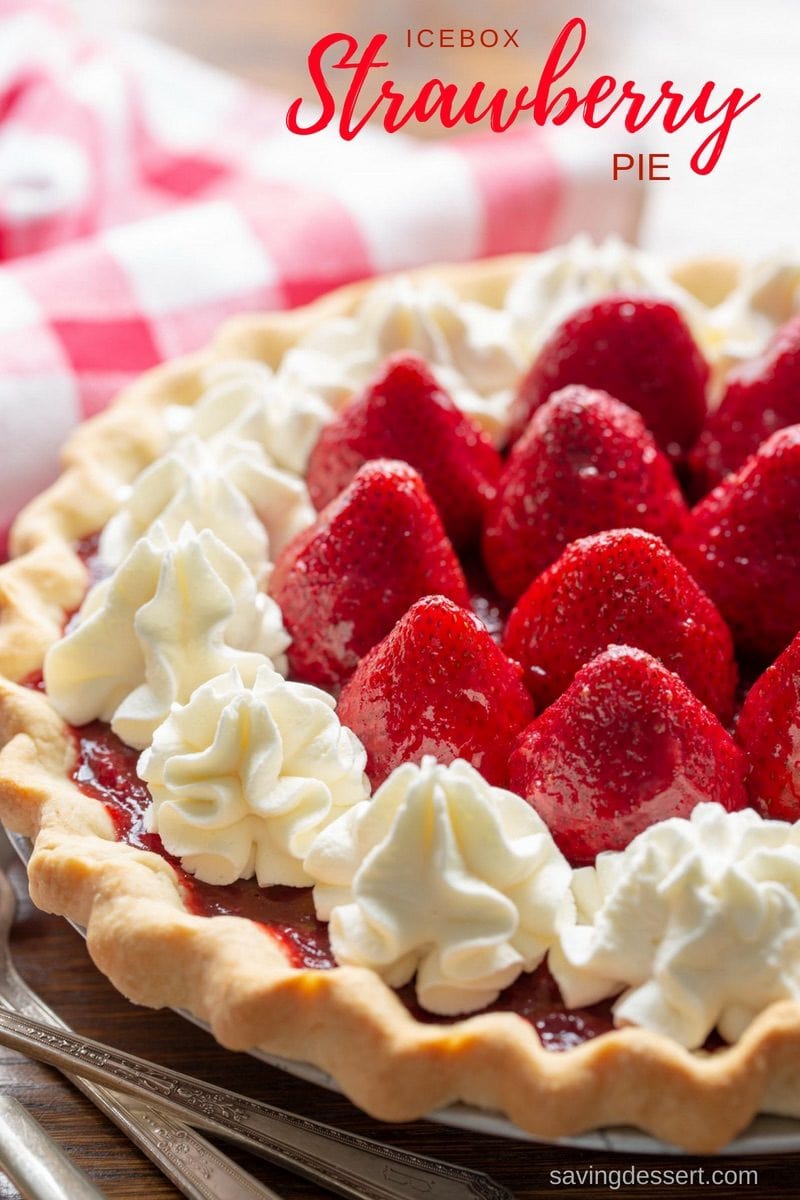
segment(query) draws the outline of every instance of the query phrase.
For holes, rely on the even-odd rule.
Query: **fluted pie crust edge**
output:
[[[241,917],[198,917],[184,910],[175,873],[160,856],[117,843],[107,811],[73,784],[74,742],[44,694],[20,683],[40,668],[46,648],[61,635],[65,614],[79,606],[86,588],[86,570],[72,548],[74,542],[101,527],[115,510],[114,493],[165,449],[165,406],[192,403],[200,394],[203,369],[224,358],[255,358],[274,366],[295,339],[324,319],[351,312],[375,281],[344,288],[293,312],[241,317],[226,323],[208,349],[149,372],[121,395],[105,413],[77,429],[63,451],[64,474],[20,515],[12,534],[13,559],[0,570],[0,818],[9,829],[35,841],[28,873],[35,904],[86,926],[89,952],[97,966],[125,996],[142,1005],[179,1007],[206,1021],[221,1045],[237,1050],[260,1048],[272,1055],[311,1062],[332,1076],[355,1103],[377,1118],[402,1122],[458,1101],[501,1112],[523,1129],[542,1138],[559,1138],[606,1126],[630,1125],[694,1153],[714,1152],[740,1133],[758,1111],[800,1117],[800,1003],[782,1002],[767,1008],[735,1046],[709,1054],[689,1052],[665,1037],[627,1027],[561,1053],[545,1051],[529,1023],[510,1012],[479,1015],[443,1026],[420,1024],[373,971],[348,967],[327,971],[295,969],[265,930]],[[530,256],[513,256],[465,266],[434,267],[408,274],[447,281],[462,296],[496,304]],[[706,261],[676,269],[676,279],[706,301],[718,301],[737,280],[735,264]],[[788,316],[788,297],[776,293],[763,301],[777,319]]]

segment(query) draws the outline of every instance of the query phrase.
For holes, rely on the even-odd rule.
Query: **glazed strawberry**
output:
[[[293,640],[288,652],[292,672],[303,680],[324,685],[337,684],[347,677],[367,651],[380,641],[418,597],[434,593],[446,594],[457,604],[470,604],[463,574],[434,507],[418,474],[408,464],[378,459],[360,469],[347,489],[322,512],[315,523],[292,540],[277,560],[269,589],[282,609],[284,623]]]
[[[688,450],[699,436],[705,420],[708,366],[681,315],[671,303],[651,297],[615,295],[589,303],[568,317],[546,340],[527,375],[521,382],[512,412],[512,441],[521,436],[531,416],[553,392],[571,383],[602,389],[639,412],[661,448],[675,459]]]
[[[761,661],[771,661],[788,645],[800,628],[800,424],[774,433],[737,473],[729,476],[694,508],[675,550],[727,620],[740,653]]]
[[[752,804],[767,817],[793,822],[800,820],[800,633],[752,687],[743,705],[737,726],[736,736],[746,753],[749,765],[747,785]]]
[[[531,803],[547,823],[562,852],[574,865],[590,863],[603,850],[620,850],[652,823],[676,816],[686,817],[701,800],[717,801],[730,811],[747,806],[744,755],[721,725],[676,675],[645,651],[625,646],[612,646],[579,670],[568,690],[524,731],[510,762],[510,786]]]
[[[720,405],[710,417],[689,459],[693,488],[696,495],[701,496],[739,468],[775,430],[800,422],[800,314],[777,330],[762,354],[743,364],[729,373]]]
[[[546,707],[564,691],[580,668],[612,643],[620,643],[644,649],[674,671],[706,706],[725,722],[732,717],[737,675],[730,632],[716,608],[660,538],[638,529],[619,529],[584,538],[569,545],[560,558],[530,585],[509,618],[502,648],[525,668],[527,684],[539,709]]]
[[[483,540],[483,557],[495,585],[502,595],[513,600],[577,538],[611,528],[640,527],[660,536],[669,543],[676,537],[688,513],[669,463],[657,448],[640,415],[605,393],[573,385],[555,394],[536,412],[525,433],[513,449],[487,514]]]
[[[375,788],[404,760],[421,761],[423,755],[432,754],[443,764],[462,757],[476,767],[490,783],[502,787],[506,782],[509,756],[518,736],[534,716],[534,706],[521,680],[521,667],[505,658],[477,617],[441,595],[420,599],[380,644],[367,654],[343,689],[338,704],[339,719],[356,733],[368,750],[367,772]]]
[[[406,461],[419,472],[453,543],[461,547],[477,537],[484,511],[502,469],[501,459],[488,438],[469,417],[461,413],[436,380],[426,362],[415,353],[403,352],[388,358],[373,381],[326,426],[310,458],[307,481],[312,500],[318,509],[331,501],[348,484],[358,468],[368,460],[385,457]]]

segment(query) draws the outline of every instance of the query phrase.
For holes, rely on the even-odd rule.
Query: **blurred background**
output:
[[[99,411],[123,385],[158,362],[198,349],[231,313],[289,308],[354,279],[441,260],[460,261],[563,243],[578,232],[623,235],[673,262],[718,253],[746,261],[771,256],[800,258],[798,130],[800,123],[800,0],[458,0],[383,0],[142,0],[0,0],[0,437],[4,442],[5,490],[0,489],[0,540],[14,512],[55,474],[57,448],[77,422]],[[576,121],[539,130],[523,115],[505,135],[461,127],[447,136],[434,121],[389,138],[375,119],[353,142],[342,141],[337,130],[302,138],[286,130],[286,109],[294,97],[315,98],[306,62],[313,43],[329,32],[349,32],[364,46],[372,35],[385,32],[390,66],[367,84],[368,100],[387,77],[411,99],[431,77],[458,85],[462,97],[480,79],[488,90],[535,88],[545,59],[563,23],[577,14],[588,24],[587,46],[563,83],[583,88],[602,74],[633,82],[652,102],[667,79],[692,102],[709,79],[715,85],[713,104],[723,104],[734,87],[763,97],[736,119],[720,161],[709,177],[693,174],[689,160],[714,127],[692,121],[670,136],[652,124],[633,139],[616,119],[601,130]],[[518,48],[408,48],[406,29],[515,29]],[[612,153],[644,149],[671,157],[668,182],[612,182]],[[339,71],[340,92],[352,73]]]
[[[589,25],[589,39],[575,76],[587,80],[606,72],[656,89],[667,78],[691,96],[709,78],[718,83],[720,100],[736,85],[763,97],[736,121],[723,158],[709,177],[696,177],[687,162],[704,135],[695,124],[672,136],[649,126],[645,140],[651,150],[671,152],[671,181],[641,184],[647,202],[639,239],[646,245],[673,258],[713,249],[748,257],[798,248],[800,86],[795,75],[800,55],[800,4],[795,0],[719,0],[700,4],[693,0],[585,0],[537,0],[461,0],[458,4],[431,0],[391,0],[379,6],[362,0],[223,0],[70,0],[84,19],[101,32],[127,31],[147,33],[241,77],[293,97],[309,93],[306,56],[315,39],[337,28],[365,39],[376,32],[387,32],[394,77],[409,92],[433,75],[467,86],[480,77],[490,85],[516,88],[533,81],[555,36],[567,18],[581,14]],[[406,49],[406,28],[472,27],[519,28],[520,50]],[[433,124],[416,128],[419,135],[442,134]],[[619,150],[629,149],[630,137],[621,135]]]

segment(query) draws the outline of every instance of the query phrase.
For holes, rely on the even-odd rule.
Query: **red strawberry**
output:
[[[524,666],[528,686],[539,708],[547,706],[565,690],[579,668],[612,643],[626,644],[647,651],[680,677],[696,696],[724,722],[732,717],[737,675],[730,632],[713,604],[658,537],[637,529],[620,529],[584,538],[569,545],[560,558],[531,584],[509,617],[503,647],[507,654]]]
[[[800,422],[800,314],[777,330],[762,354],[729,372],[721,404],[710,418],[689,458],[696,495],[702,495],[715,486],[727,475],[739,469],[750,455],[776,430]]]
[[[792,822],[800,820],[800,633],[788,647],[754,684],[747,696],[740,715],[736,731],[737,739],[744,748],[750,765],[748,785],[751,801],[765,816]]]
[[[582,384],[605,391],[639,412],[661,448],[675,459],[692,446],[703,427],[706,410],[705,392],[710,370],[683,319],[671,303],[651,297],[618,295],[593,301],[568,317],[547,339],[529,371],[520,384],[512,413],[512,440],[522,434],[532,414],[555,391],[569,384]]]
[[[494,486],[502,469],[501,459],[488,438],[467,415],[462,414],[436,380],[426,362],[415,353],[401,352],[388,358],[367,388],[349,403],[323,431],[310,458],[307,481],[312,500],[318,509],[331,501],[350,481],[358,468],[367,460],[384,457],[406,461],[419,472],[454,545],[462,546],[476,538],[487,502],[494,494]]]
[[[732,631],[736,645],[744,655],[770,661],[784,649],[800,629],[800,424],[774,433],[735,475],[730,475],[693,510],[675,550],[722,613]]]
[[[533,417],[523,437],[513,449],[486,519],[483,543],[484,559],[496,587],[505,596],[515,600],[535,577],[557,559],[567,544],[579,537],[612,528],[641,527],[672,542],[688,513],[667,459],[660,453],[639,415],[607,394],[573,385],[552,396]]]
[[[673,816],[687,816],[700,800],[717,801],[730,811],[747,806],[744,755],[720,724],[674,673],[644,651],[625,646],[612,646],[581,669],[566,692],[526,729],[510,761],[511,787],[528,800],[547,823],[562,852],[573,864],[587,864],[603,850],[620,850],[649,825]]]
[[[347,489],[320,514],[316,522],[293,539],[277,560],[269,589],[282,609],[285,625],[293,640],[288,652],[292,672],[302,679],[323,685],[340,683],[355,668],[360,658],[383,638],[417,598],[434,593],[443,593],[459,604],[470,604],[463,574],[434,507],[418,474],[405,463],[377,459],[361,468]]]
[[[520,667],[506,658],[476,616],[439,595],[418,600],[380,644],[366,655],[342,691],[338,706],[339,719],[359,736],[368,752],[367,772],[375,788],[399,765],[408,759],[419,763],[424,755],[431,754],[444,764],[463,757],[479,770],[490,783],[502,787],[506,781],[509,756],[519,734],[534,716],[534,706],[522,683]]]

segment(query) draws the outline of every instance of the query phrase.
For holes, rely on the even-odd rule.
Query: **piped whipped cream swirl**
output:
[[[303,481],[271,464],[258,443],[223,432],[208,445],[195,435],[186,436],[169,452],[150,465],[119,496],[120,507],[101,532],[99,551],[103,563],[114,569],[158,519],[169,537],[176,538],[187,520],[197,529],[210,529],[244,560],[259,583],[264,579],[268,562],[274,560],[290,539],[314,520],[315,513]]]
[[[306,886],[312,881],[301,865],[314,839],[327,825],[369,794],[365,771],[366,752],[354,734],[339,723],[331,696],[312,686],[288,682],[267,665],[259,667],[251,687],[246,686],[236,668],[200,686],[185,705],[174,704],[166,720],[154,731],[152,745],[139,758],[138,773],[148,784],[153,801],[146,818],[149,830],[159,833],[166,850],[180,858],[184,868],[205,882],[222,885],[255,875],[259,885]]]
[[[699,1047],[715,1027],[729,1043],[739,1038],[751,1021],[772,1002],[784,999],[800,1000],[800,825],[763,819],[751,808],[729,813],[718,804],[699,804],[688,819],[675,818],[651,826],[622,851],[600,854],[595,865],[575,871],[572,885],[578,908],[578,923],[561,931],[560,945],[551,951],[549,963],[567,1004],[576,1008],[622,992],[613,1009],[616,1024],[634,1024],[669,1036],[689,1048]]]
[[[656,296],[673,302],[694,328],[701,328],[705,318],[706,307],[672,279],[665,265],[656,258],[612,236],[597,245],[585,234],[579,234],[567,243],[536,256],[511,285],[506,298],[506,308],[511,317],[515,336],[530,361],[553,329],[575,310],[592,301],[612,293]]]
[[[168,416],[174,436],[191,431],[206,439],[227,426],[239,436],[257,439],[275,464],[301,474],[322,428],[347,401],[366,384],[387,356],[405,348],[421,353],[457,405],[499,442],[506,431],[513,389],[526,364],[517,347],[509,313],[479,303],[460,299],[450,288],[431,282],[416,282],[403,276],[374,286],[351,316],[331,318],[305,334],[284,356],[274,373],[265,367],[254,370],[252,363],[221,364],[194,409],[174,408]]]
[[[597,245],[586,234],[579,234],[569,242],[535,257],[529,266],[523,269],[508,291],[506,302],[516,344],[530,362],[552,330],[580,306],[614,292],[655,296],[672,302],[683,315],[708,360],[720,371],[759,352],[787,313],[800,311],[800,262],[770,260],[744,267],[733,291],[717,306],[708,306],[672,278],[665,265],[656,257],[612,236]],[[779,298],[780,314],[776,312],[775,297]]]
[[[192,431],[205,440],[225,429],[258,442],[275,466],[302,476],[321,429],[352,395],[363,387],[389,354],[407,348],[423,355],[458,406],[473,417],[499,445],[506,435],[513,391],[549,333],[572,312],[587,302],[615,292],[657,296],[676,304],[718,375],[728,366],[759,351],[787,311],[800,311],[800,264],[765,262],[745,269],[733,291],[717,307],[709,307],[676,281],[661,260],[612,236],[598,244],[582,234],[565,244],[537,256],[519,273],[499,308],[461,298],[444,284],[401,277],[373,286],[351,315],[324,320],[289,348],[275,371],[260,363],[240,359],[217,363],[207,369],[205,390],[195,406],[171,408],[167,418],[174,438]],[[779,295],[781,314],[775,312],[774,296]]]
[[[775,330],[789,314],[800,312],[800,260],[767,260],[744,267],[735,287],[719,305],[706,310],[700,340],[708,357],[724,366],[731,366],[759,354]]]
[[[449,1015],[477,1010],[488,1004],[522,972],[539,965],[562,924],[573,915],[569,886],[571,872],[539,816],[519,796],[489,785],[475,769],[461,759],[445,767],[427,755],[420,766],[407,763],[395,769],[369,802],[357,805],[318,836],[304,866],[315,880],[314,899],[319,918],[330,921],[331,947],[338,963],[370,967],[392,986],[403,986],[415,973],[419,1003],[431,1012]]]
[[[77,726],[98,719],[109,722],[113,731],[131,747],[144,748],[175,702],[185,703],[198,685],[234,667],[249,684],[266,658],[281,672],[288,670],[285,653],[289,640],[276,602],[258,590],[253,576],[243,560],[209,529],[198,531],[187,522],[174,540],[158,522],[135,545],[114,573],[91,589],[65,637],[51,647],[44,662],[44,682],[50,702],[65,720]]]
[[[309,456],[323,427],[330,421],[333,410],[325,396],[331,390],[338,395],[335,384],[302,372],[284,370],[279,379],[265,364],[247,360],[231,360],[218,363],[206,370],[204,378],[205,388],[193,406],[172,406],[167,412],[167,426],[174,440],[190,434],[213,441],[226,432],[238,438],[255,441],[275,466],[299,477],[304,474]]]
[[[363,386],[387,356],[401,349],[414,350],[427,360],[438,380],[461,410],[467,413],[497,441],[506,430],[512,391],[526,363],[517,348],[507,312],[458,297],[449,287],[433,282],[417,282],[402,276],[373,288],[352,317],[334,319],[310,333],[285,357],[278,372],[279,379],[287,373],[336,380],[336,391],[328,400],[337,408],[355,391]]]

